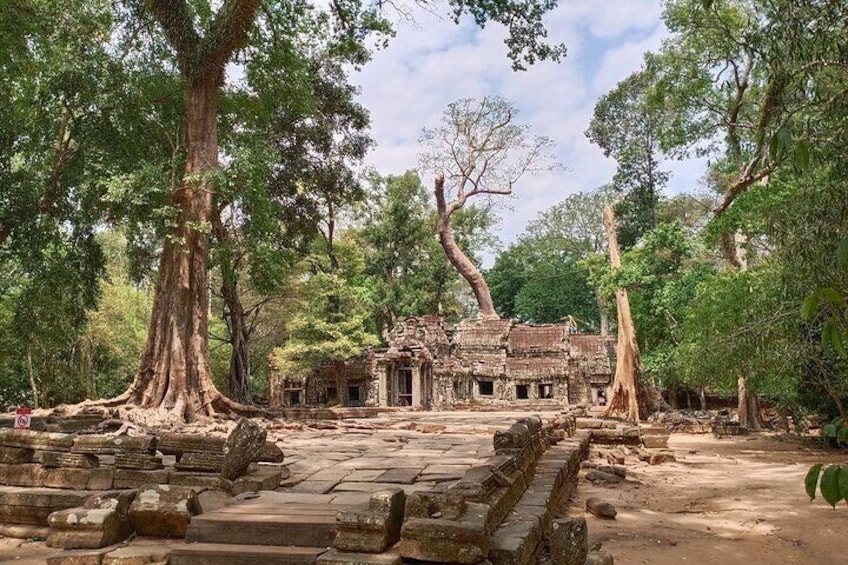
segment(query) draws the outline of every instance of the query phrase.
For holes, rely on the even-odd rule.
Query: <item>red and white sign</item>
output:
[[[30,429],[31,423],[31,409],[27,407],[19,407],[16,411],[16,415],[14,423],[14,429]]]

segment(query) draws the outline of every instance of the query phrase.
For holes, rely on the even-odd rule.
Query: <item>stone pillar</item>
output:
[[[388,376],[389,368],[388,364],[382,363],[377,366],[378,386],[378,390],[379,406],[389,406],[388,389]]]
[[[419,408],[423,407],[423,379],[420,361],[415,360],[412,364],[412,407]]]

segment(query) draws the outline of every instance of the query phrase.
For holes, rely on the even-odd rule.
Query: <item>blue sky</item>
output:
[[[565,0],[546,18],[550,41],[566,43],[569,52],[562,64],[540,63],[523,73],[512,72],[503,41],[506,32],[499,26],[491,25],[481,32],[469,20],[455,26],[448,18],[416,11],[415,22],[398,23],[398,33],[387,49],[380,51],[352,80],[361,87],[360,101],[372,112],[372,134],[377,143],[367,162],[382,174],[396,174],[417,166],[418,140],[422,127],[436,125],[446,105],[457,98],[499,95],[513,102],[520,109],[519,121],[556,141],[556,154],[563,171],[523,177],[512,200],[499,211],[502,219],[498,234],[505,246],[514,240],[538,213],[575,192],[593,188],[610,181],[616,165],[584,137],[596,100],[641,65],[644,51],[658,49],[667,32],[661,21],[661,0]],[[696,188],[704,167],[700,162],[666,163],[672,174],[669,190],[676,193]],[[433,180],[425,177],[427,187]]]

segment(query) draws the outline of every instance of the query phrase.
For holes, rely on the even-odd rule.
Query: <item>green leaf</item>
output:
[[[839,355],[844,356],[846,355],[846,350],[844,346],[841,333],[838,328],[834,327],[831,333],[831,343],[834,349]]]
[[[839,264],[843,266],[848,265],[848,235],[845,235],[840,242],[838,246],[837,253],[837,259]]]
[[[844,500],[848,503],[848,467],[842,467],[837,480],[837,485],[839,493]]]
[[[845,303],[845,299],[839,292],[834,289],[830,287],[827,287],[819,289],[818,294],[821,298],[832,304],[837,305],[841,305]]]
[[[835,424],[831,423],[826,425],[822,427],[822,435],[826,437],[835,437],[837,433],[837,428]]]
[[[830,465],[825,470],[821,478],[820,490],[823,497],[827,503],[834,507],[842,498],[838,485],[841,467],[837,465]]]
[[[816,488],[822,467],[822,464],[816,464],[810,468],[805,478],[805,489],[811,501],[815,499]]]
[[[818,309],[819,299],[816,294],[812,294],[807,297],[804,301],[801,307],[801,314],[802,318],[806,321],[811,321],[815,315]]]
[[[821,340],[822,348],[827,350],[831,345],[831,333],[835,330],[832,320],[828,319],[825,323],[822,328]]]
[[[809,145],[806,141],[802,140],[796,144],[795,151],[795,164],[801,171],[808,169],[810,164],[810,150]]]
[[[841,427],[836,434],[838,442],[844,444],[848,444],[848,427]],[[846,472],[846,480],[848,480],[848,472]]]

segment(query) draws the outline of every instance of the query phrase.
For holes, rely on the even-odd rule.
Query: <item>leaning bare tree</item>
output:
[[[632,318],[627,290],[623,288],[617,288],[615,293],[617,310],[618,336],[616,368],[611,397],[605,415],[621,417],[636,424],[651,411],[651,402],[648,394],[641,381],[642,367],[641,359]],[[604,209],[604,222],[608,238],[611,268],[615,271],[621,268],[621,263],[615,225],[613,208],[609,206]]]
[[[494,307],[489,288],[480,270],[456,242],[451,223],[451,217],[475,196],[511,196],[518,180],[527,173],[554,168],[554,162],[550,154],[553,142],[545,137],[529,135],[529,126],[514,123],[518,111],[510,102],[492,95],[481,100],[461,99],[450,104],[444,112],[442,124],[432,129],[425,128],[421,140],[426,149],[420,158],[423,168],[436,174],[434,190],[438,215],[437,229],[440,241],[451,264],[469,284],[476,298],[481,319],[500,319]]]

